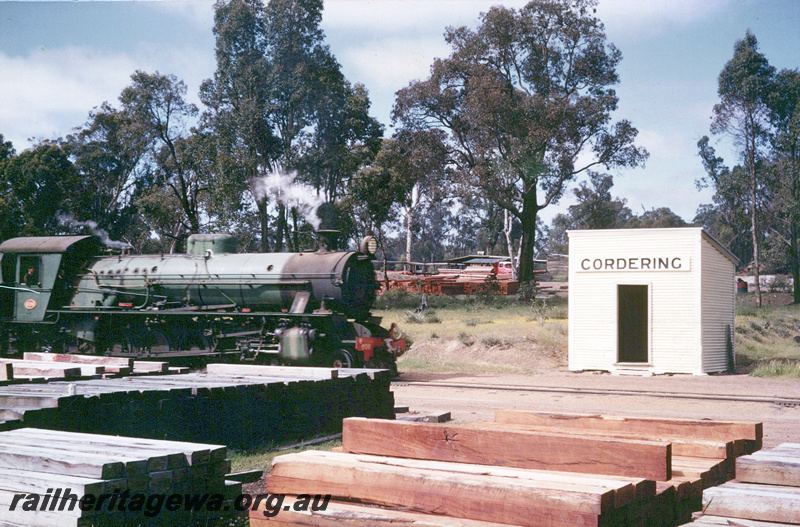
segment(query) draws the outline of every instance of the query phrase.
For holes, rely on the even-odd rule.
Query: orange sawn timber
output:
[[[507,478],[519,482],[526,481],[530,484],[545,488],[565,490],[575,490],[580,489],[602,495],[602,510],[609,508],[613,502],[614,508],[621,508],[634,502],[653,498],[656,494],[656,482],[647,479],[616,476],[573,473],[504,467],[430,460],[423,460],[361,454],[346,454],[347,458],[339,457],[334,458],[340,463],[344,460],[361,463],[376,463],[381,467],[400,467],[410,469],[418,469],[426,473],[437,470],[449,473],[461,473],[476,476],[491,476]],[[337,455],[334,453],[318,452],[314,455],[323,458],[327,455]]]
[[[501,409],[495,412],[495,422],[510,423],[554,427],[564,429],[608,430],[645,433],[655,437],[676,436],[716,441],[747,440],[747,453],[761,449],[763,437],[763,423],[753,421],[726,421],[698,419],[650,418],[627,416],[613,416],[594,414],[559,413]]]
[[[615,524],[617,510],[613,509],[613,494],[607,491],[587,490],[577,485],[575,490],[558,489],[523,479],[406,467],[352,458],[347,454],[308,451],[275,457],[269,475],[266,479],[269,494],[313,495],[326,494],[347,499],[355,498],[364,502],[407,508],[417,511],[476,520],[527,526],[569,527],[608,526]]]
[[[558,433],[568,435],[580,435],[632,440],[640,440],[659,441],[672,443],[672,456],[682,456],[701,457],[713,459],[725,459],[736,455],[737,442],[732,440],[726,441],[720,440],[716,441],[681,437],[676,435],[668,436],[656,436],[639,432],[632,432],[612,430],[601,430],[567,428],[558,429]],[[525,430],[547,432],[552,433],[555,428],[551,426],[532,425],[512,423],[484,422],[474,422],[467,425],[478,428],[487,428],[511,430]]]
[[[398,527],[398,525],[409,527],[509,527],[505,524],[419,513],[405,510],[401,511],[332,500],[328,502],[324,509],[307,506],[305,502],[294,496],[286,495],[279,505],[262,503],[258,509],[249,511],[249,527],[294,527],[298,526],[321,527],[342,527],[342,525],[367,525],[371,527]]]
[[[666,482],[671,478],[671,444],[662,442],[612,439],[593,437],[567,436],[554,432],[479,429],[470,426],[358,418],[346,418],[343,424],[342,446],[346,452],[423,459],[557,471],[637,477]]]

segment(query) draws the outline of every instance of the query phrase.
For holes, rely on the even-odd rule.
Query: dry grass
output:
[[[511,298],[464,299],[416,313],[407,309],[388,309],[375,313],[386,321],[403,320],[401,327],[413,342],[409,352],[398,361],[400,371],[448,373],[518,373],[529,374],[566,368],[567,336],[566,303],[564,299],[557,299],[548,303],[523,303]]]
[[[800,358],[800,311],[796,305],[791,304],[791,296],[784,294],[775,294],[765,295],[763,308],[753,307],[753,294],[737,296],[736,338],[735,345],[737,357],[737,370],[757,376],[768,377],[798,377]]]
[[[410,294],[401,298],[402,307],[376,312],[387,321],[397,321],[414,342],[409,351],[398,363],[400,371],[446,373],[513,373],[532,374],[566,368],[567,354],[567,300],[558,298],[544,303],[523,302],[507,297],[485,299],[467,298],[428,298],[430,309],[417,314],[413,308],[419,305],[419,299]],[[790,295],[776,293],[764,294],[764,307],[754,308],[752,295],[737,295],[736,339],[737,371],[761,376],[782,377],[797,377],[800,367],[800,308],[792,304]]]

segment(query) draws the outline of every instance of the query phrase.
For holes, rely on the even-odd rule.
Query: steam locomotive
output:
[[[315,252],[281,253],[237,253],[235,237],[224,234],[194,234],[188,239],[186,254],[103,254],[103,245],[97,236],[24,237],[6,240],[0,246],[0,352],[43,351],[149,357],[179,354],[237,352],[245,359],[274,364],[396,368],[396,358],[406,350],[406,342],[394,323],[387,331],[370,312],[378,288],[373,269],[374,239],[366,238],[359,251],[330,251],[324,244]]]

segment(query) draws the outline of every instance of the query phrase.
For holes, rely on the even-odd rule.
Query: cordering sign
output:
[[[605,257],[601,258],[589,257],[580,259],[577,270],[581,272],[596,271],[690,271],[690,258],[687,256],[659,256],[657,257]]]

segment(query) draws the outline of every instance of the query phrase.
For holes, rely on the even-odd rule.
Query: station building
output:
[[[731,370],[734,366],[735,282],[736,257],[719,242],[701,228],[666,228],[658,229],[569,230],[569,370],[601,370],[616,373],[662,374],[671,373],[704,374]]]

